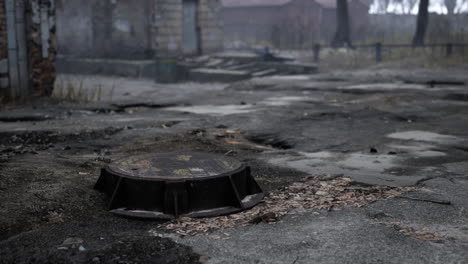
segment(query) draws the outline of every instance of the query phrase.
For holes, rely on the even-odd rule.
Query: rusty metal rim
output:
[[[197,177],[195,178],[180,176],[182,177],[165,176],[149,177],[135,176],[127,175],[121,172],[114,170],[108,165],[105,168],[106,171],[116,175],[120,177],[135,180],[155,181],[168,182],[193,181],[201,181],[209,179],[221,178],[224,177],[234,174],[238,173],[246,169],[246,165],[242,164],[241,165],[238,169],[228,172],[225,173],[212,176]]]
[[[236,213],[253,208],[255,206],[262,201],[264,197],[264,193],[259,193],[250,196],[254,197],[248,202],[244,203],[242,207],[236,207],[228,206],[219,208],[215,208],[211,210],[194,211],[189,213],[180,215],[176,218],[174,215],[162,213],[157,211],[139,210],[132,210],[125,208],[119,208],[110,210],[111,213],[121,216],[125,217],[136,218],[151,219],[164,220],[171,220],[176,219],[181,217],[200,218],[221,216]]]

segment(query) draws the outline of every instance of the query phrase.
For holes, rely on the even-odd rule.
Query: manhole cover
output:
[[[234,159],[226,156],[207,153],[162,153],[149,155],[131,157],[117,161],[102,169],[100,177],[94,188],[110,196],[109,209],[116,214],[135,217],[163,219],[171,219],[179,217],[208,217],[233,213],[253,207],[263,199],[263,194],[259,186],[251,175],[249,167]]]

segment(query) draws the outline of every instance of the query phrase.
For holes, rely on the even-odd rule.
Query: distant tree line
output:
[[[412,43],[413,46],[423,46],[427,30],[429,19],[429,0],[393,0],[393,4],[400,4],[402,13],[410,14],[417,3],[418,5],[418,11],[416,21],[416,29]],[[337,24],[336,32],[331,42],[331,46],[336,47],[352,47],[350,32],[350,24],[348,6],[348,0],[336,0]],[[445,4],[449,15],[451,15],[461,11],[457,10],[457,0],[445,0]],[[389,5],[390,5],[390,0],[377,0],[377,13],[386,13]],[[462,3],[468,1],[468,0],[462,0]]]

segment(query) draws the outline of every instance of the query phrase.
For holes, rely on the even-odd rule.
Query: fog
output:
[[[342,264],[427,264],[468,263],[468,0],[4,0],[0,2],[0,264],[158,264]]]

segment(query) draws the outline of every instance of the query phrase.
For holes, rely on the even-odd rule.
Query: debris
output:
[[[81,245],[84,241],[83,239],[76,237],[69,237],[71,238],[67,238],[62,244],[62,246],[64,246],[74,248],[80,247]]]
[[[64,217],[62,213],[60,212],[52,211],[48,213],[47,217],[47,221],[50,223],[63,223],[64,221]]]
[[[451,205],[451,202],[447,200],[443,200],[429,199],[420,198],[407,196],[399,196],[399,198],[407,199],[412,200],[427,202],[440,204],[447,205]]]
[[[227,129],[229,130],[217,131],[212,133],[212,137],[213,135],[216,139],[220,139],[222,140],[226,143],[232,145],[238,145],[242,147],[244,147],[261,150],[272,150],[273,148],[266,146],[260,145],[252,142],[244,138],[241,131],[239,130]]]
[[[80,252],[82,252],[86,251],[86,248],[84,246],[80,245],[78,249],[79,249]]]
[[[199,258],[199,262],[203,264],[203,263],[207,263],[209,261],[209,257],[207,256],[200,256]]]
[[[249,223],[256,224],[263,223],[261,222],[268,223],[274,222],[278,221],[278,218],[274,212],[270,212],[260,216],[256,216],[256,217],[249,221]]]
[[[370,153],[374,153],[372,154],[378,153],[378,151],[375,147],[371,147],[370,149]]]
[[[402,192],[414,190],[414,187],[367,186],[351,186],[352,179],[344,177],[326,181],[321,180],[318,176],[312,176],[301,182],[296,182],[285,188],[281,191],[277,191],[269,194],[264,200],[264,202],[249,210],[240,213],[211,218],[181,218],[159,225],[162,227],[175,232],[181,235],[198,235],[210,232],[219,229],[238,227],[262,223],[270,223],[279,221],[280,217],[290,213],[294,213],[293,210],[314,209],[339,210],[346,207],[361,207],[371,202],[381,199],[393,198],[399,196]]]
[[[195,129],[191,131],[190,130],[189,134],[199,136],[203,136],[206,131],[205,129]]]
[[[402,234],[406,236],[410,236],[420,240],[433,242],[438,243],[442,243],[450,241],[460,241],[460,239],[455,237],[447,237],[436,233],[439,233],[437,232],[431,232],[427,231],[417,230],[409,225],[408,223],[396,222],[374,222],[370,224],[381,224],[396,230]]]
[[[299,257],[300,256],[296,257],[294,261],[291,263],[293,264],[297,263],[298,259],[299,261]]]

